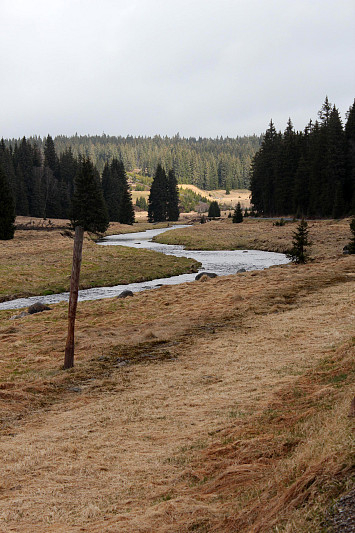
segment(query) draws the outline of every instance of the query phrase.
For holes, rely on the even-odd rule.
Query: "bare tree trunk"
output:
[[[64,363],[64,369],[72,368],[74,365],[74,331],[78,296],[80,272],[82,257],[82,251],[84,230],[82,226],[75,226],[75,235],[73,253],[72,273],[71,274],[70,293],[68,315],[68,334],[66,343]]]

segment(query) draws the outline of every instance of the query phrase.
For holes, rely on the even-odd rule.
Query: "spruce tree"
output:
[[[14,238],[15,225],[14,227],[15,216],[14,203],[13,198],[7,178],[1,166],[0,167],[0,240],[9,240]]]
[[[308,226],[307,222],[303,218],[296,230],[293,234],[292,248],[288,256],[292,261],[299,264],[302,263],[306,263],[310,257],[306,251],[306,248],[310,246]]]
[[[168,191],[166,174],[160,163],[159,163],[156,170],[150,191],[148,203],[148,218],[149,222],[158,222],[165,221],[167,216],[167,193]]]
[[[128,181],[123,162],[121,159],[118,166],[118,179],[119,187],[121,192],[121,196],[119,208],[119,222],[123,224],[127,224],[132,225],[135,221],[135,216],[131,193],[129,187]]]
[[[59,162],[55,149],[54,142],[51,136],[49,135],[48,135],[44,143],[44,166],[49,167],[55,175],[58,171]]]
[[[217,218],[221,216],[220,209],[219,205],[217,201],[212,201],[210,204],[208,212],[208,217],[211,218]]]
[[[116,158],[114,158],[109,166],[107,162],[106,163],[102,175],[102,187],[110,221],[115,221],[124,224],[133,224],[135,220],[134,210],[130,191],[124,166],[123,161]]]
[[[88,159],[84,158],[79,164],[79,169],[75,179],[75,184],[74,195],[72,200],[71,217],[71,222],[73,227],[80,226],[86,231],[98,234],[105,232],[109,224],[109,220],[100,182],[98,174],[92,162]]]
[[[234,211],[232,223],[239,223],[243,222],[243,215],[240,203],[239,201],[236,206]]]
[[[170,169],[168,174],[167,183],[167,219],[170,221],[177,221],[179,218],[179,192],[174,170]]]
[[[346,151],[346,176],[344,186],[344,194],[346,201],[347,212],[355,215],[355,99],[353,104],[350,108],[347,114],[347,121],[345,127]]]

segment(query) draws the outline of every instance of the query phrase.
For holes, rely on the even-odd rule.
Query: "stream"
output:
[[[147,230],[148,231],[108,236],[97,243],[102,246],[111,246],[116,245],[147,249],[170,255],[193,258],[201,263],[200,271],[212,272],[220,276],[235,274],[241,269],[250,270],[261,270],[274,265],[286,264],[290,262],[284,254],[256,250],[212,251],[185,250],[182,245],[165,245],[151,241],[154,237],[166,231],[189,226],[183,225],[176,225],[168,228]],[[103,299],[116,297],[124,290],[130,290],[134,292],[158,288],[163,285],[172,285],[194,281],[197,274],[186,274],[137,283],[107,287],[98,287],[79,291],[79,301]],[[69,300],[69,292],[57,294],[17,299],[0,303],[0,310],[25,308],[34,303],[40,301],[47,305]]]

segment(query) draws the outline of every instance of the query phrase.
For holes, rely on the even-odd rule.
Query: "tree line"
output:
[[[259,150],[253,158],[251,170],[251,200],[254,207],[260,214],[275,216],[291,214],[301,217],[330,217],[337,218],[355,213],[355,100],[347,114],[344,128],[338,110],[327,98],[318,114],[319,120],[309,123],[302,132],[295,131],[290,118],[284,133],[277,132],[272,120],[265,134]]]
[[[7,146],[4,140],[0,140],[0,161],[2,189],[9,188],[11,201],[12,210],[17,215],[45,218],[72,219],[72,201],[75,191],[75,183],[85,170],[87,164],[93,166],[91,170],[104,199],[105,207],[109,220],[131,225],[134,221],[134,211],[125,169],[122,161],[116,158],[105,164],[101,178],[100,173],[89,157],[79,155],[75,156],[70,146],[66,149],[58,157],[52,137],[48,135],[43,145],[43,153],[37,144],[29,141],[24,137],[19,143]],[[6,204],[10,206],[10,200],[6,199]]]
[[[58,136],[53,139],[55,148],[58,154],[66,153],[70,148],[75,159],[80,156],[89,157],[101,174],[107,161],[111,162],[112,158],[121,159],[127,172],[138,170],[146,176],[153,177],[159,162],[165,169],[173,169],[178,183],[193,184],[204,190],[224,188],[225,189],[249,188],[249,174],[251,161],[255,153],[260,147],[261,137],[256,135],[233,138],[218,137],[214,139],[206,138],[182,138],[177,134],[171,138],[158,136],[150,137],[133,137],[109,136],[104,134],[100,136]],[[46,149],[47,140],[37,136],[28,138],[29,143],[42,151]],[[21,140],[10,139],[5,141],[6,146],[21,145]]]

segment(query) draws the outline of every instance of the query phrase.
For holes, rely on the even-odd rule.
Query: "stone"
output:
[[[244,268],[242,268],[238,270],[237,273],[245,273],[246,271],[246,269]]]
[[[13,320],[21,318],[29,315],[30,314],[26,311],[22,311],[19,315],[15,315],[11,317],[10,316],[10,320]]]
[[[119,299],[120,299],[133,296],[133,292],[127,289],[127,290],[122,291],[117,297]]]
[[[213,278],[217,277],[217,274],[213,273],[205,272],[201,272],[196,275],[195,280],[200,280],[203,276],[207,276],[209,278]]]
[[[28,314],[33,314],[49,310],[51,310],[52,309],[48,306],[40,302],[37,302],[28,307]]]

